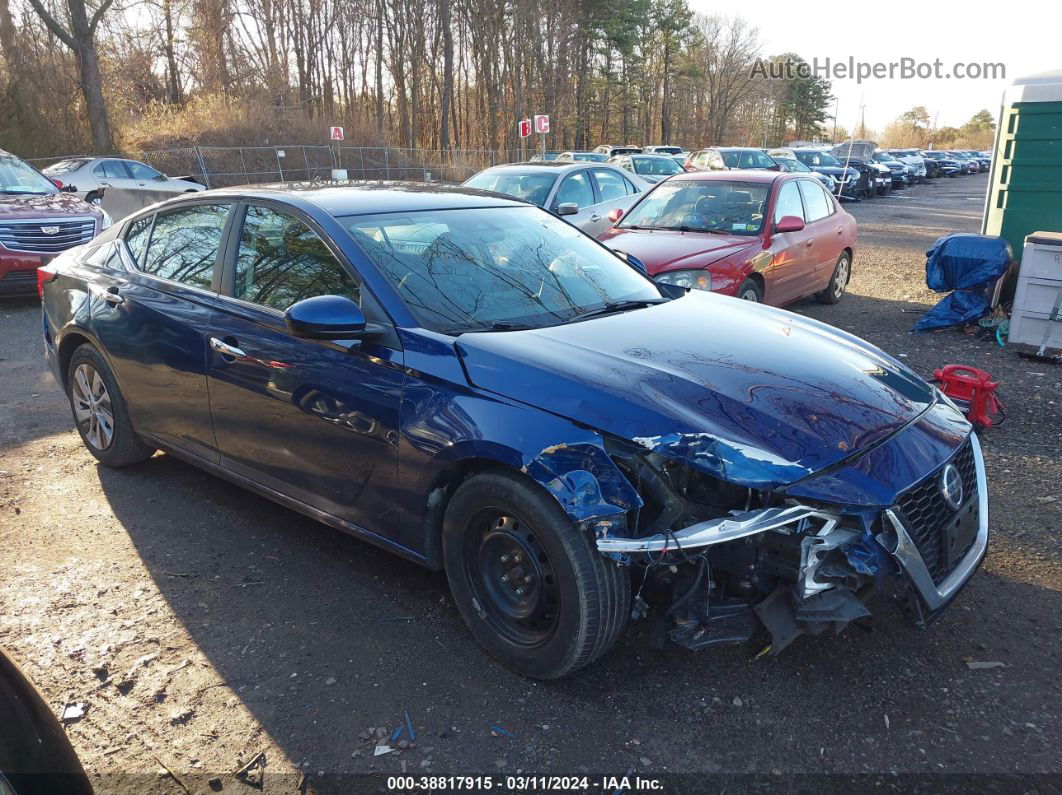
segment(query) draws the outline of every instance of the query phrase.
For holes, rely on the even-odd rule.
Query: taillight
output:
[[[44,286],[48,283],[56,279],[58,275],[53,266],[45,265],[39,267],[37,271],[37,290],[39,297],[43,299]]]
[[[61,180],[54,178],[53,177],[51,181],[59,188],[61,189],[65,186]]]

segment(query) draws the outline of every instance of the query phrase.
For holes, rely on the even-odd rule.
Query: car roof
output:
[[[570,162],[562,161],[526,161],[524,162],[500,164],[483,169],[483,171],[493,171],[507,169],[517,169],[524,170],[537,168],[550,169],[561,169],[579,167],[584,167]],[[581,155],[585,152],[577,152]]]
[[[727,146],[716,146],[707,148],[722,152],[729,151],[758,151],[762,152],[765,150],[755,147]]]
[[[211,196],[228,196],[239,198],[268,200],[301,199],[312,203],[334,216],[357,214],[472,208],[477,207],[528,207],[527,203],[487,191],[457,186],[441,186],[409,182],[356,182],[339,183],[303,182],[215,189],[210,191],[187,194],[179,200],[195,200]]]
[[[727,181],[761,183],[772,183],[778,179],[806,178],[805,174],[779,172],[753,169],[694,172],[675,175],[671,177],[671,181]]]

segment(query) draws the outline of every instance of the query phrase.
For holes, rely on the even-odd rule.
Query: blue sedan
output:
[[[505,665],[530,677],[557,678],[593,661],[615,642],[628,620],[649,615],[664,637],[689,649],[748,640],[761,624],[772,634],[772,650],[868,615],[871,596],[892,579],[908,590],[916,621],[926,624],[955,597],[985,555],[988,533],[987,488],[978,440],[959,410],[907,368],[858,338],[788,312],[651,281],[631,256],[612,251],[546,211],[494,194],[467,189],[377,185],[208,191],[147,208],[40,270],[44,337],[49,362],[68,393],[74,421],[90,453],[106,466],[141,464],[160,450],[433,569],[445,569],[457,608],[484,649]]]

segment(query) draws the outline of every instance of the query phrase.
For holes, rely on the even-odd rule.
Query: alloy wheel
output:
[[[548,641],[556,629],[560,613],[560,593],[555,570],[547,553],[536,537],[534,529],[518,518],[500,509],[493,508],[481,511],[474,516],[468,531],[466,549],[467,571],[475,597],[483,616],[497,633],[514,645],[526,648],[534,648]]]
[[[850,265],[848,256],[842,256],[837,263],[834,284],[834,297],[840,299],[845,291],[850,275]]]
[[[758,302],[758,297],[757,293],[754,289],[748,288],[740,295],[740,299],[754,302]]]
[[[106,450],[110,445],[114,435],[114,417],[111,399],[105,384],[98,371],[87,363],[82,363],[75,369],[72,388],[72,399],[76,421],[87,442],[97,450]]]

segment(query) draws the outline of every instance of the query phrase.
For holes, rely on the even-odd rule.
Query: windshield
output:
[[[561,219],[534,208],[481,208],[341,217],[340,222],[388,280],[424,327],[445,333],[553,326],[616,302],[635,301],[659,302],[663,298],[652,282],[601,245]]]
[[[777,162],[782,163],[792,171],[795,172],[811,172],[810,168],[797,160],[785,158],[774,158]]]
[[[601,153],[580,152],[578,153],[574,153],[573,158],[577,161],[581,161],[604,162],[608,160],[608,156]]]
[[[762,230],[764,209],[769,185],[737,181],[673,179],[661,184],[625,216],[619,226],[632,229],[659,229],[698,232],[712,232],[743,235],[756,235]]]
[[[58,188],[54,183],[20,159],[12,155],[0,155],[0,193],[18,195],[44,195],[58,193]]]
[[[672,158],[662,157],[632,157],[632,161],[635,173],[643,175],[669,176],[683,171],[679,166]]]
[[[653,151],[657,153],[666,154],[679,154],[683,151],[681,147],[675,146],[656,146]]]
[[[45,175],[56,176],[68,173],[76,170],[90,161],[86,158],[68,158],[57,162],[42,170]]]
[[[811,151],[795,152],[798,160],[806,165],[810,167],[838,167],[842,165],[840,161],[827,152]]]
[[[463,186],[493,191],[514,197],[543,207],[557,178],[557,173],[540,170],[526,171],[515,171],[507,169],[492,170],[488,169],[468,179]]]

